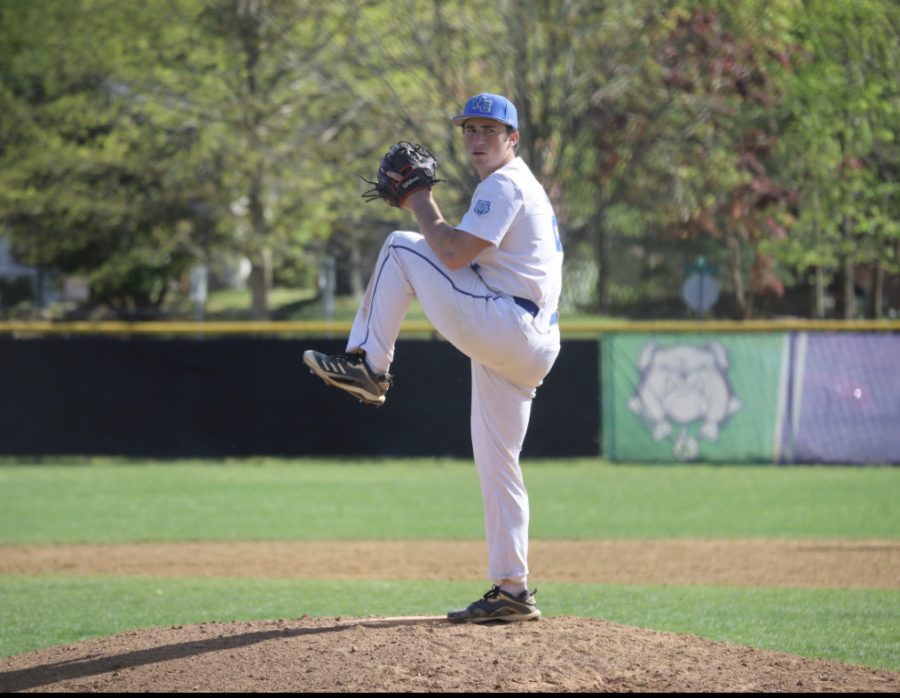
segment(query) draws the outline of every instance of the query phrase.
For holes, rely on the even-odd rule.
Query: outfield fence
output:
[[[334,335],[345,336],[349,333],[352,321],[310,321],[72,321],[0,321],[0,336],[19,337],[86,335],[210,336],[214,335],[311,336]],[[608,334],[651,333],[750,333],[789,331],[818,332],[859,332],[900,333],[900,320],[837,320],[833,319],[813,320],[801,320],[794,318],[779,320],[621,320],[587,319],[566,320],[561,318],[560,327],[563,338],[601,337]],[[401,327],[401,336],[436,335],[436,331],[428,320],[406,320]]]
[[[468,360],[440,338],[428,322],[407,321],[403,326],[395,363],[396,380],[386,407],[377,410],[358,404],[311,377],[299,361],[304,348],[341,352],[350,322],[0,322],[0,363],[6,376],[0,399],[0,455],[78,454],[171,457],[284,456],[315,455],[470,456]],[[522,457],[601,456],[619,462],[900,463],[900,321],[562,321],[563,349],[556,366],[539,391]]]

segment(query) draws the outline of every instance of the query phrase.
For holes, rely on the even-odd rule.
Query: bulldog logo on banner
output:
[[[729,363],[726,350],[720,343],[713,341],[704,346],[684,345],[661,347],[655,342],[649,342],[643,348],[638,359],[640,378],[635,393],[628,403],[628,408],[641,417],[657,442],[674,435],[673,453],[680,460],[690,460],[699,456],[700,444],[688,429],[699,423],[698,438],[713,442],[719,439],[720,430],[734,413],[741,409],[742,403],[732,391],[728,378]]]

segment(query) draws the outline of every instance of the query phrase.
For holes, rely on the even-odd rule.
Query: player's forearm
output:
[[[407,199],[406,206],[416,218],[421,232],[432,249],[442,262],[450,269],[462,268],[471,262],[483,248],[473,237],[456,229],[445,221],[430,191],[415,192]]]

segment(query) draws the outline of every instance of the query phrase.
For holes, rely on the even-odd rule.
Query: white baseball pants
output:
[[[387,236],[348,338],[347,351],[364,349],[371,369],[377,372],[389,370],[402,322],[413,297],[417,297],[426,316],[439,333],[471,359],[472,388],[471,409],[471,438],[484,506],[484,520],[488,551],[488,578],[498,585],[504,582],[525,586],[528,574],[529,502],[519,461],[535,392],[553,365],[560,350],[560,330],[540,313],[535,317],[515,303],[511,297],[486,287],[474,268],[450,270],[442,264],[421,234],[398,230]]]

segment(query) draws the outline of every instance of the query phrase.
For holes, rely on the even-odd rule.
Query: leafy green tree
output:
[[[166,5],[170,16],[156,23],[157,31],[145,34],[146,48],[138,51],[123,74],[132,90],[145,98],[159,117],[193,125],[199,135],[198,153],[217,192],[212,200],[219,231],[217,253],[243,256],[251,261],[252,316],[260,320],[269,317],[268,296],[277,264],[302,264],[302,244],[311,238],[323,234],[331,219],[322,210],[334,185],[334,162],[339,156],[329,150],[329,144],[359,113],[348,84],[330,78],[335,65],[342,65],[344,10],[330,3],[299,0],[277,3],[260,0],[174,0]]]
[[[158,307],[165,297],[169,281],[187,267],[193,250],[181,237],[181,225],[197,218],[184,194],[194,189],[192,182],[183,180],[183,154],[196,136],[189,130],[148,121],[141,107],[125,97],[110,75],[119,56],[117,44],[98,41],[109,28],[123,29],[126,17],[102,3],[4,3],[0,8],[0,31],[3,35],[0,125],[0,220],[23,262],[86,276],[94,300],[122,311]],[[91,20],[94,31],[86,31],[86,20]],[[104,21],[95,21],[102,11]]]
[[[349,143],[357,123],[366,115],[367,99],[360,100],[340,71],[346,40],[342,24],[355,9],[299,0],[274,4],[260,0],[182,0],[134,5],[92,0],[57,2],[3,4],[4,76],[3,90],[5,130],[0,204],[5,228],[25,261],[89,276],[94,300],[127,309],[160,306],[171,283],[193,264],[219,256],[246,256],[252,263],[253,316],[268,316],[267,296],[277,264],[289,271],[305,264],[303,246],[312,238],[325,236],[335,220],[336,203],[357,184],[348,177],[350,153],[333,144],[343,137]]]
[[[790,118],[781,147],[782,168],[801,195],[797,208],[797,223],[791,236],[776,248],[780,258],[800,274],[813,272],[815,291],[813,315],[825,316],[824,293],[833,279],[840,282],[839,304],[845,317],[854,317],[865,310],[856,307],[856,266],[864,265],[875,270],[869,313],[878,318],[883,310],[882,292],[886,274],[897,274],[900,237],[898,202],[898,164],[900,160],[896,128],[900,114],[897,77],[900,66],[900,12],[895,4],[869,0],[840,3],[806,0],[798,5],[792,27],[803,52],[790,86]]]

